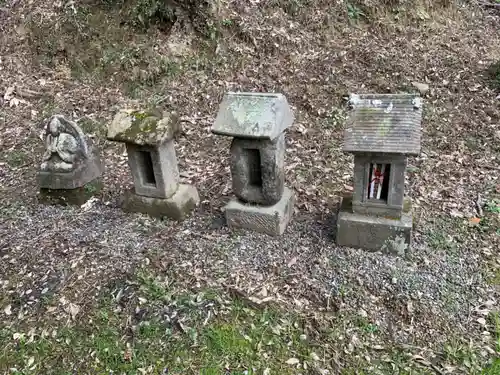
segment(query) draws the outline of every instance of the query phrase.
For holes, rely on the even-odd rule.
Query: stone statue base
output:
[[[40,203],[47,204],[76,205],[82,205],[95,195],[101,191],[102,187],[102,180],[99,178],[84,185],[84,186],[73,189],[51,189],[41,188],[39,194],[38,199]]]
[[[64,189],[68,190],[80,188],[84,186],[95,179],[100,178],[103,172],[103,166],[101,162],[97,148],[94,148],[88,159],[83,160],[79,166],[74,170],[70,172],[38,171],[38,184],[41,189],[59,190]]]
[[[193,185],[179,184],[176,192],[169,198],[159,198],[137,195],[134,189],[125,192],[124,200],[122,207],[125,212],[134,212],[147,214],[153,217],[167,217],[174,220],[180,221],[185,219],[188,215],[199,203],[199,196],[197,190]]]

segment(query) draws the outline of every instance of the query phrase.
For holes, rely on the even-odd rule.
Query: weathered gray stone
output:
[[[174,143],[173,139],[156,146],[141,146],[129,143],[126,144],[129,164],[133,176],[135,188],[135,193],[139,195],[160,198],[168,198],[174,195],[178,188],[179,182],[179,173]]]
[[[411,203],[405,204],[405,209],[399,219],[394,219],[356,213],[352,211],[352,201],[351,197],[343,197],[337,221],[337,245],[355,248],[361,248],[373,251],[380,251],[397,255],[402,255],[411,248],[412,234],[412,222]]]
[[[352,198],[344,199],[338,218],[337,244],[346,246],[359,247],[371,250],[382,250],[400,254],[410,248],[412,223],[410,199],[406,205],[404,198],[405,174],[408,155],[418,155],[420,150],[422,107],[422,100],[418,95],[398,94],[365,94],[361,95],[351,94],[350,99],[352,111],[345,129],[344,151],[354,153],[354,190]]]
[[[230,201],[225,208],[225,212],[227,224],[230,228],[238,228],[245,229],[274,236],[278,236],[283,234],[293,215],[295,200],[295,194],[291,189],[285,188],[282,197],[279,202],[272,206],[263,206],[246,204],[236,199]]]
[[[156,146],[172,139],[181,129],[177,113],[161,113],[158,111],[142,111],[130,109],[121,109],[115,116],[108,128],[107,139],[114,141],[128,143],[145,146]]]
[[[40,189],[38,199],[39,203],[48,204],[73,205],[81,206],[92,197],[99,193],[102,189],[102,182],[101,178],[97,178],[88,183],[83,186],[72,189],[59,189],[55,190],[42,188]]]
[[[213,134],[231,136],[240,138],[261,139],[266,139],[273,140],[285,131],[285,129],[292,125],[294,118],[293,113],[284,95],[275,93],[239,93],[229,92],[224,97],[220,105],[218,114],[212,129]]]
[[[135,194],[133,190],[130,190],[125,193],[124,201],[122,207],[125,212],[135,212],[147,214],[154,217],[167,217],[176,220],[183,220],[199,203],[199,196],[196,188],[191,185],[180,184],[175,194],[169,198],[165,199],[143,196]]]
[[[79,188],[102,176],[103,168],[98,150],[75,123],[66,119],[60,115],[55,115],[50,118],[44,128],[44,139],[46,148],[40,168],[37,174],[38,185],[42,189],[60,190],[65,189],[74,189]]]
[[[423,108],[422,100],[417,94],[351,94],[349,101],[352,107],[345,126],[343,152],[359,152],[393,154],[411,155],[418,156],[421,146],[421,123]]]
[[[108,129],[108,139],[126,143],[129,164],[134,180],[135,194],[143,197],[166,199],[170,198],[175,199],[179,185],[179,173],[174,143],[174,135],[180,131],[178,116],[174,113],[160,113],[156,111],[138,111],[128,109],[119,111]],[[145,200],[148,204],[155,201]],[[167,202],[159,207],[166,207]],[[136,199],[132,202],[141,200]]]
[[[234,138],[231,147],[231,169],[233,189],[234,194],[240,199],[245,202],[266,205],[272,205],[280,201],[284,188],[284,166],[285,144],[284,134],[282,134],[272,141],[268,140],[254,140]]]
[[[74,189],[82,187],[92,181],[101,177],[104,169],[100,159],[99,151],[95,148],[93,148],[91,153],[84,162],[78,164],[75,169],[67,172],[46,170],[40,170],[37,174],[38,184],[41,189],[49,189],[54,190],[67,189]]]

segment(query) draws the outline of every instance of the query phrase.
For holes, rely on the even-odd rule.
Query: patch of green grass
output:
[[[11,219],[12,220],[19,219],[28,215],[29,213],[27,208],[22,201],[13,201],[8,205],[4,205],[0,206],[0,216],[3,220],[7,220]]]
[[[366,15],[360,7],[359,7],[355,4],[348,2],[346,4],[348,18],[353,21],[358,21],[365,17],[366,17]]]
[[[494,338],[495,342],[495,350],[500,353],[500,313],[496,311],[497,312],[493,312],[488,316],[489,324],[491,328],[490,330]]]
[[[444,353],[448,361],[464,367],[468,369],[470,374],[482,371],[483,364],[477,353],[475,349],[473,349],[469,343],[465,343],[459,340],[450,340],[445,346]]]
[[[500,61],[494,63],[489,67],[487,72],[490,79],[491,85],[494,89],[499,89],[500,91]]]
[[[500,358],[496,358],[491,365],[484,369],[482,373],[480,374],[485,375],[496,375],[500,374]]]
[[[451,252],[452,253],[456,251],[457,245],[452,236],[449,235],[441,230],[437,229],[433,229],[426,232],[426,238],[428,243],[431,248],[438,250],[443,250],[447,252]]]
[[[175,295],[172,304],[164,305],[172,317],[175,310],[179,312],[178,324],[152,312],[147,319],[134,324],[134,329],[130,331],[131,316],[116,310],[112,304],[102,302],[102,306],[94,311],[88,321],[72,327],[58,326],[55,322],[45,329],[39,328],[30,333],[24,332],[13,327],[3,329],[0,333],[0,372],[16,368],[15,374],[61,374],[70,369],[79,373],[106,373],[135,374],[141,371],[158,374],[167,369],[175,374],[204,373],[223,374],[228,365],[233,373],[256,370],[259,374],[267,367],[280,374],[295,374],[293,367],[285,363],[290,356],[298,358],[301,362],[309,359],[310,350],[300,338],[302,331],[293,316],[280,315],[270,310],[257,311],[236,300],[227,305],[226,313],[219,317],[207,321],[194,311],[200,308],[199,304],[195,306],[191,295]],[[166,291],[151,275],[143,275],[139,279],[141,298],[161,298]]]
[[[85,312],[78,322],[68,324],[65,320],[53,320],[43,315],[36,325],[27,328],[12,322],[0,330],[0,372],[20,375],[81,373],[104,374],[162,374],[168,370],[168,374],[263,374],[267,370],[271,374],[289,374],[306,373],[315,368],[329,368],[334,353],[345,352],[342,345],[347,329],[362,341],[367,337],[384,337],[379,327],[362,316],[354,317],[340,316],[328,322],[318,321],[313,325],[302,315],[269,307],[257,308],[249,306],[245,301],[228,297],[219,290],[180,291],[175,279],[164,275],[156,275],[146,269],[140,269],[136,275],[108,286],[114,291],[105,292],[91,311]],[[371,368],[387,373],[427,374],[414,363],[409,354],[388,345],[384,352],[378,351],[369,364],[363,360],[366,348],[342,356],[341,374],[372,374]],[[467,365],[474,370],[479,364],[474,350],[458,342],[451,342],[446,351],[448,360]],[[117,298],[123,288],[127,297]]]
[[[485,213],[477,227],[479,231],[489,234],[494,233],[500,235],[500,198],[491,198],[485,205],[485,210],[484,208]]]
[[[424,236],[428,246],[436,250],[444,251],[451,255],[455,254],[466,240],[467,236],[464,234],[473,229],[474,228],[469,227],[464,219],[459,218],[441,217],[434,217],[424,230]]]
[[[357,315],[354,320],[355,324],[365,332],[368,333],[375,333],[379,332],[379,327],[375,324],[369,321],[366,317],[358,315]]]
[[[500,214],[500,199],[493,199],[487,202],[485,207],[487,212],[492,213]]]
[[[91,195],[95,194],[99,189],[99,182],[91,182],[84,185],[84,189],[86,194]]]
[[[17,168],[27,164],[29,162],[29,158],[27,153],[21,150],[11,150],[13,151],[8,151],[1,154],[0,159],[4,159],[10,167],[15,168]]]
[[[492,271],[492,274],[489,280],[488,279],[489,284],[494,285],[500,285],[500,268],[495,266]]]
[[[168,286],[163,283],[151,273],[143,270],[138,273],[137,277],[140,287],[141,294],[146,298],[154,301],[159,300],[161,301],[170,299],[170,296],[168,292]]]

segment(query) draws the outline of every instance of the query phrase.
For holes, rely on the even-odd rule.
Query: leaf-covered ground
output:
[[[123,374],[226,374],[499,374],[500,334],[499,312],[500,264],[500,94],[498,63],[500,59],[500,13],[497,7],[471,2],[394,2],[297,0],[221,1],[209,13],[180,15],[168,28],[157,25],[137,29],[137,9],[118,11],[111,2],[24,2],[0,0],[0,316],[0,373],[37,374]],[[423,148],[420,157],[411,158],[406,189],[414,204],[414,247],[404,258],[337,247],[334,240],[335,216],[340,195],[352,189],[352,157],[341,152],[348,93],[415,91],[414,82],[429,85],[424,94]],[[228,165],[229,140],[211,135],[210,128],[225,91],[273,91],[285,93],[297,118],[287,135],[287,183],[298,195],[295,216],[283,238],[227,230],[222,209],[232,195]],[[105,141],[105,127],[119,108],[132,105],[144,108],[152,105],[181,112],[184,132],[176,144],[183,180],[196,185],[203,201],[189,219],[179,224],[126,213],[120,209],[120,198],[131,182],[123,146]],[[99,145],[105,165],[104,190],[84,207],[44,206],[37,202],[36,171],[44,148],[39,137],[41,121],[56,112],[74,119]]]

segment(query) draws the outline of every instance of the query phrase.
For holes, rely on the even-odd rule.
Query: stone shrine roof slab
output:
[[[385,153],[411,155],[419,155],[421,144],[422,101],[419,96],[411,94],[365,94],[361,95],[351,94],[349,102],[353,108],[347,120],[345,132],[343,151],[355,153],[359,152],[368,153]]]
[[[219,111],[211,131],[215,134],[241,138],[258,139],[265,139],[272,140],[276,138],[287,128],[291,126],[294,120],[294,115],[284,95],[277,93],[241,93],[229,92],[224,97],[219,107]]]
[[[157,146],[169,140],[173,139],[175,134],[179,131],[180,127],[179,119],[176,113],[162,113],[154,111],[141,111],[129,109],[121,109],[115,116],[112,122],[108,127],[107,139],[114,141],[135,144],[141,146]]]

